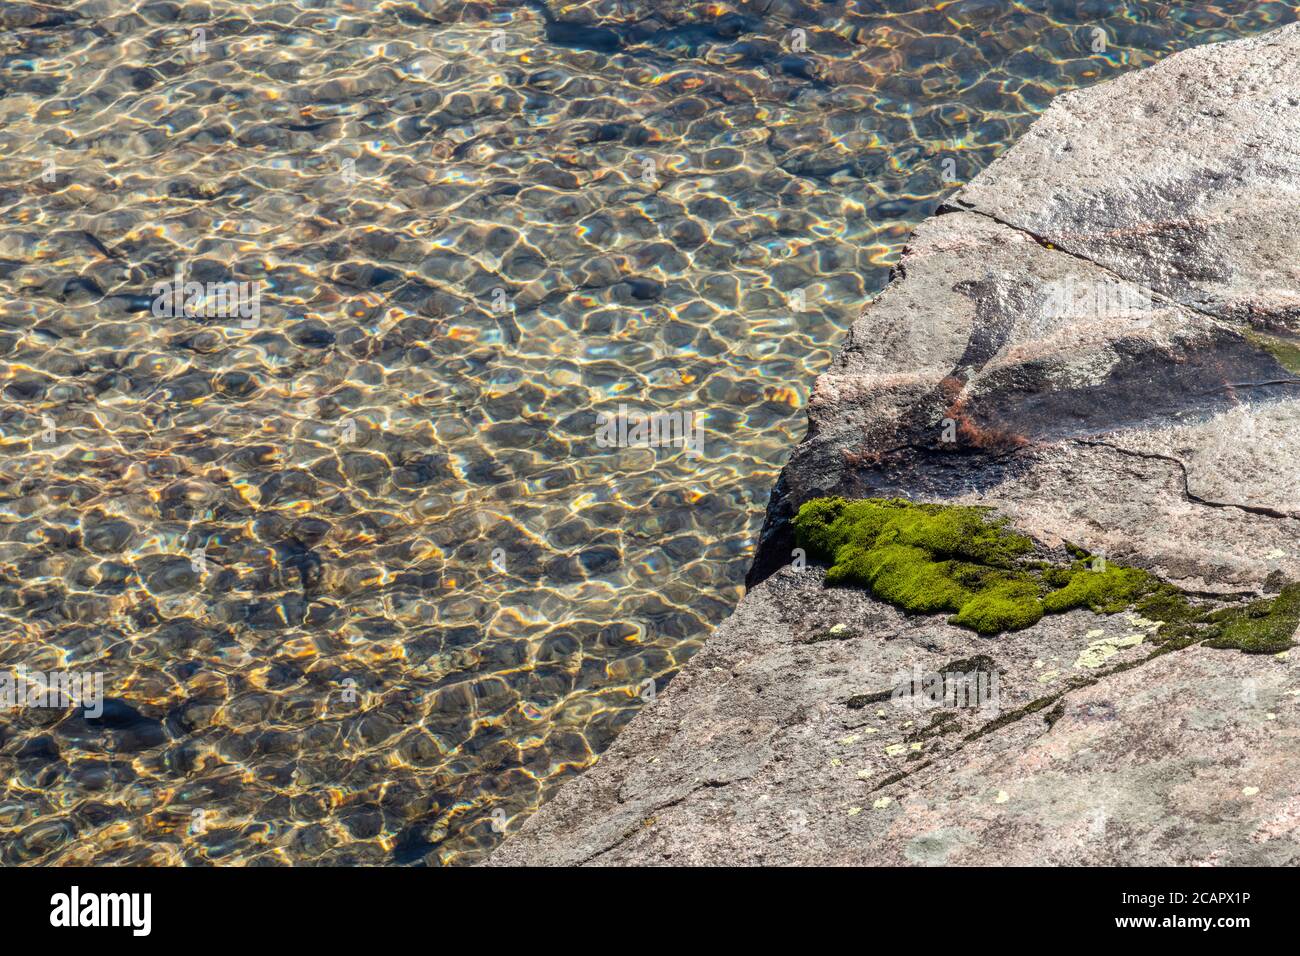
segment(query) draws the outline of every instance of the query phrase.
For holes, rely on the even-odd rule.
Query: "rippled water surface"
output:
[[[1193,45],[1256,32],[1293,19],[1295,3],[725,2],[152,2],[94,0],[56,4],[0,3],[0,639],[0,668],[103,673],[107,706],[96,720],[74,707],[0,710],[0,861],[7,863],[452,863],[477,861],[565,778],[590,764],[642,702],[669,679],[736,602],[770,484],[803,429],[801,405],[845,327],[884,278],[910,228],[1007,145],[1055,95]],[[251,282],[261,296],[259,317],[154,316],[152,285],[180,269],[187,280]],[[698,414],[705,452],[598,445],[596,413],[627,409]]]

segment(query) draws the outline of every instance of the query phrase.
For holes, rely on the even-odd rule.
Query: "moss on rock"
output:
[[[988,635],[1029,627],[1045,613],[1040,599],[1044,588],[1039,573],[1023,561],[1034,549],[1028,537],[1006,529],[1004,520],[992,517],[988,508],[918,504],[902,499],[869,499],[850,502],[841,498],[814,499],[802,506],[794,521],[796,541],[815,558],[831,562],[828,583],[861,585],[881,599],[911,613],[952,613],[954,622]]]
[[[981,634],[991,635],[1010,630],[1020,630],[1031,626],[1043,617],[1045,606],[1039,599],[1039,587],[1034,583],[1016,580],[993,585],[964,604],[951,620],[955,624],[968,627]]]
[[[851,500],[824,497],[803,504],[793,522],[796,542],[815,559],[830,563],[827,583],[857,585],[908,613],[950,613],[950,622],[989,636],[1030,627],[1044,616],[1082,608],[1105,615],[1132,608],[1144,618],[1161,623],[1152,639],[1167,650],[1202,641],[1208,646],[1259,654],[1288,649],[1300,620],[1300,583],[1285,586],[1277,597],[1243,606],[1208,610],[1193,603],[1186,594],[1141,569],[1095,561],[1086,551],[1069,546],[1073,561],[1057,564],[1033,559],[1033,540],[1012,530],[988,508],[915,503],[902,498]]]
[[[1289,338],[1252,331],[1245,334],[1246,339],[1256,346],[1269,352],[1283,368],[1294,374],[1300,373],[1300,343]]]
[[[1047,613],[1060,613],[1077,608],[1085,607],[1097,613],[1115,613],[1133,605],[1136,601],[1152,590],[1156,582],[1150,575],[1140,569],[1107,564],[1104,568],[1074,567],[1064,584],[1044,598],[1044,607]]]
[[[1275,599],[1258,601],[1240,608],[1227,608],[1207,614],[1207,618],[1217,633],[1205,642],[1208,647],[1238,649],[1246,653],[1276,653],[1290,649],[1300,616],[1300,582],[1285,586]]]
[[[1031,539],[1004,529],[1005,521],[991,518],[986,508],[917,504],[901,499],[871,499],[850,502],[840,498],[810,500],[800,510],[794,522],[797,542],[814,557],[831,562],[828,583],[860,585],[891,604],[913,613],[954,613],[958,622],[987,635],[1028,627],[1042,616],[1039,587],[1032,572],[1017,565],[1034,548]]]

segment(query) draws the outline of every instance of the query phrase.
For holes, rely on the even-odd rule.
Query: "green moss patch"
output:
[[[870,499],[851,502],[838,497],[807,502],[793,521],[797,542],[815,558],[831,562],[828,583],[857,585],[869,589],[875,596],[911,613],[951,613],[953,622],[990,635],[1031,626],[1044,615],[1042,574],[1024,563],[1035,547],[1030,539],[1007,529],[1004,521],[992,517],[986,508],[916,504],[903,499]]]
[[[1013,579],[993,584],[964,603],[957,614],[951,619],[953,623],[968,627],[982,634],[995,634],[1005,630],[1020,630],[1033,625],[1043,616],[1044,610],[1039,598],[1039,587],[1032,582]]]
[[[1271,353],[1281,366],[1293,374],[1300,374],[1300,342],[1287,338],[1252,331],[1245,333],[1245,338],[1254,345]]]
[[[827,583],[859,586],[909,614],[948,613],[950,622],[989,636],[1030,627],[1044,616],[1082,608],[1104,615],[1132,609],[1148,621],[1160,623],[1151,639],[1169,650],[1201,641],[1212,647],[1233,648],[1252,653],[1278,652],[1289,647],[1300,619],[1300,583],[1285,586],[1277,598],[1235,607],[1206,609],[1173,586],[1140,569],[1098,561],[1079,549],[1071,548],[1072,562],[1055,564],[1035,559],[1032,539],[1013,531],[987,508],[916,503],[901,498],[849,501],[842,498],[818,498],[803,504],[793,522],[796,541],[813,558],[830,564]]]
[[[1046,613],[1059,613],[1078,608],[1087,608],[1097,613],[1110,614],[1126,609],[1152,590],[1157,582],[1148,574],[1140,569],[1122,567],[1108,564],[1099,568],[1072,569],[1062,586],[1045,597],[1043,602]]]
[[[1205,616],[1216,633],[1205,642],[1206,646],[1218,648],[1235,648],[1247,653],[1277,653],[1290,648],[1300,615],[1300,583],[1287,585],[1275,599],[1254,602],[1243,607],[1225,608]]]
[[[797,542],[815,558],[831,561],[828,583],[861,585],[881,599],[912,613],[952,613],[960,623],[987,635],[1027,627],[1042,616],[1038,585],[1032,573],[1019,568],[1019,562],[1034,549],[1030,538],[1008,531],[981,508],[916,504],[900,499],[872,499],[851,502],[839,497],[806,502],[794,522]]]

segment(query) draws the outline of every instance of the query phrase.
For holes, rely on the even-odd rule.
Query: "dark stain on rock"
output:
[[[1127,428],[1165,425],[1178,420],[1206,418],[1238,404],[1292,398],[1300,388],[1300,379],[1283,367],[1274,355],[1234,333],[1222,332],[1194,351],[1172,352],[1148,342],[1120,340],[1112,345],[1119,359],[1112,370],[1099,382],[1063,388],[1051,384],[1055,369],[1049,360],[1034,361],[996,372],[980,382],[977,392],[961,402],[962,417],[975,429],[1013,432],[1035,442],[1088,438]]]
[[[863,709],[870,705],[890,700],[895,692],[891,689],[876,692],[853,695],[846,700],[845,704],[849,709],[856,710]]]
[[[1007,343],[1017,318],[1026,313],[1034,304],[1033,285],[1027,281],[1011,282],[998,278],[991,277],[981,280],[966,280],[958,283],[952,288],[974,302],[974,325],[968,343],[950,376],[965,383],[971,373],[980,371]]]

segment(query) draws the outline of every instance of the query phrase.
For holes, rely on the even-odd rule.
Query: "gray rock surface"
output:
[[[1022,140],[916,231],[888,287],[867,307],[809,403],[810,428],[774,491],[746,598],[663,694],[634,720],[594,768],[567,786],[497,851],[491,863],[1280,864],[1300,862],[1300,651],[1257,656],[1196,646],[1158,655],[1144,639],[1151,625],[1128,612],[1104,617],[1078,610],[990,640],[931,617],[907,616],[855,589],[825,587],[821,569],[793,569],[790,518],[801,502],[830,493],[991,505],[1048,548],[1069,542],[1223,602],[1269,594],[1300,575],[1300,437],[1300,26],[1182,53],[1148,70],[1059,98]],[[934,706],[914,692],[913,675],[997,673],[995,700],[980,707]]]

